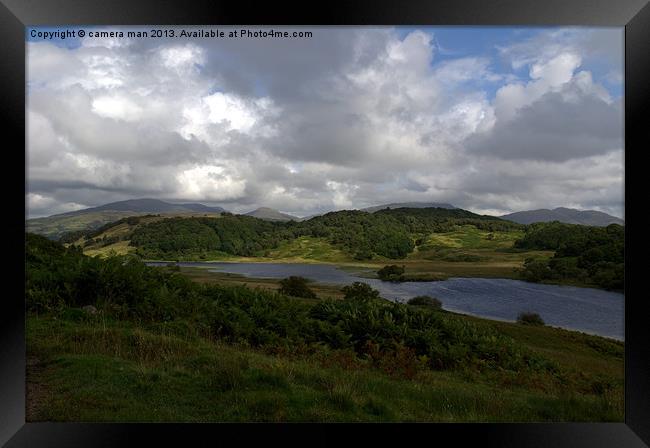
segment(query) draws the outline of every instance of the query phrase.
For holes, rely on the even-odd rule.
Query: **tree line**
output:
[[[542,260],[531,258],[526,260],[522,273],[525,279],[535,282],[558,279],[574,279],[582,282],[591,283],[606,289],[623,290],[624,286],[624,227],[616,224],[611,224],[605,227],[596,227],[568,224],[556,222],[529,224],[523,238],[515,242],[515,247],[528,250],[553,250],[556,254],[549,260]]]

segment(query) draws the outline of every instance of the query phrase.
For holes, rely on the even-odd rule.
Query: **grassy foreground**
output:
[[[68,310],[57,315],[31,316],[27,321],[28,369],[27,421],[433,421],[437,422],[568,421],[623,421],[623,345],[605,339],[552,328],[537,328],[500,322],[490,322],[494,327],[558,364],[564,371],[564,386],[545,374],[531,376],[500,371],[434,371],[394,360],[383,364],[361,359],[348,352],[324,349],[315,353],[267,351],[236,344],[224,344],[205,334],[171,323],[140,324],[87,315],[78,310]]]
[[[422,369],[410,374],[379,369],[346,353],[322,353],[308,356],[266,353],[242,346],[225,345],[200,336],[164,326],[142,326],[126,322],[46,316],[29,318],[27,322],[28,354],[28,421],[434,421],[438,422],[483,421],[623,421],[622,360],[620,353],[603,352],[584,343],[591,338],[551,329],[518,328],[514,325],[498,324],[528,341],[529,345],[564,363],[573,364],[577,369],[598,374],[599,380],[585,381],[584,390],[554,390],[541,378],[533,379],[534,387],[529,384],[531,379],[466,372],[433,372]]]

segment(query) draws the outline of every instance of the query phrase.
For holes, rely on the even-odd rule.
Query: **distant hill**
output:
[[[162,213],[185,212],[195,212],[218,213],[225,211],[222,207],[211,207],[198,203],[185,203],[179,204],[171,203],[156,199],[144,198],[110,203],[95,207],[51,216],[71,216],[99,211],[122,211],[144,213]]]
[[[62,235],[71,231],[92,230],[97,229],[105,224],[130,216],[135,216],[149,214],[175,214],[184,215],[207,214],[216,214],[226,211],[220,207],[210,207],[197,203],[188,203],[176,204],[154,199],[144,198],[114,202],[95,207],[54,215],[47,217],[30,219],[26,221],[27,230],[47,237],[51,239],[58,239]]]
[[[446,203],[439,203],[431,202],[433,203],[423,202],[406,202],[402,203],[393,203],[369,207],[360,210],[371,213],[388,208],[392,209],[401,208],[433,208],[456,209],[453,205]]]
[[[580,210],[561,207],[552,210],[544,209],[517,212],[500,216],[502,218],[522,224],[530,224],[536,222],[546,222],[557,221],[570,224],[578,224],[592,226],[606,226],[613,223],[616,224],[624,225],[624,220],[599,211],[589,210]]]
[[[261,207],[257,209],[247,213],[245,215],[265,220],[274,221],[299,221],[300,218],[287,214],[283,213],[271,208],[265,207]]]

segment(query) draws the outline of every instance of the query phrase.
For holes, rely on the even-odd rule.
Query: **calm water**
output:
[[[260,278],[283,278],[293,275],[299,275],[317,282],[341,285],[363,280],[379,291],[384,298],[397,301],[405,301],[417,295],[427,295],[439,298],[446,310],[499,320],[515,321],[520,312],[529,311],[538,313],[548,325],[586,332],[620,340],[624,340],[624,294],[589,288],[537,284],[507,279],[456,278],[435,282],[412,282],[394,283],[373,279],[362,278],[331,265],[268,263],[188,263],[178,263],[182,266],[205,267],[211,271],[231,273]]]

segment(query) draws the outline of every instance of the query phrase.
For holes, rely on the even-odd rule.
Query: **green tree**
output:
[[[551,277],[551,270],[549,269],[548,262],[544,260],[540,260],[531,258],[527,258],[524,263],[522,274],[525,280],[532,282],[538,282],[547,279]]]

